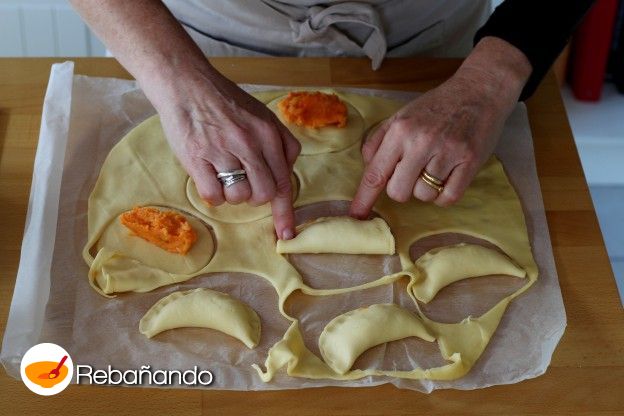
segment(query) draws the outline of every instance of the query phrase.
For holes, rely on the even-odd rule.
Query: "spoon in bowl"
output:
[[[44,373],[40,374],[38,378],[42,378],[43,379],[47,378],[52,379],[57,378],[60,374],[60,368],[61,368],[68,357],[66,354],[61,360],[57,366],[57,367],[52,370],[48,373]]]

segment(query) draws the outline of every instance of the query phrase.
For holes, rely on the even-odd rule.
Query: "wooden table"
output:
[[[527,105],[535,144],[537,165],[554,253],[568,318],[568,326],[546,375],[513,385],[499,386],[473,391],[437,391],[428,395],[387,385],[374,388],[328,388],[270,392],[238,392],[174,390],[81,386],[71,386],[61,394],[51,397],[34,396],[23,384],[0,371],[0,414],[14,415],[31,414],[165,414],[192,415],[237,413],[257,415],[283,413],[312,414],[400,414],[446,415],[455,413],[494,414],[624,414],[624,316],[599,227],[556,83],[551,73]],[[61,59],[0,59],[0,267],[3,277],[0,281],[0,326],[5,327],[17,270],[44,95],[51,65]],[[356,59],[293,59],[221,58],[212,61],[220,70],[237,82],[293,85],[330,85],[425,91],[439,84],[451,75],[459,64],[458,60],[403,59],[386,61],[380,71],[372,72],[368,61]],[[130,78],[114,59],[76,59],[76,73],[97,76]]]

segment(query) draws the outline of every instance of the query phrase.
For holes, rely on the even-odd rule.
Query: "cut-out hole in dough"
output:
[[[425,274],[432,274],[428,281],[419,280],[412,290],[419,300],[425,303],[431,301],[442,288],[458,280],[491,275],[506,275],[524,278],[527,273],[501,250],[491,243],[476,237],[455,233],[444,233],[426,237],[414,242],[410,248],[410,257]]]
[[[91,251],[96,253],[101,249],[105,247],[110,250],[121,254],[126,257],[139,261],[143,265],[176,274],[192,274],[206,266],[211,259],[215,251],[215,240],[209,227],[204,223],[190,214],[166,207],[154,206],[154,208],[172,210],[186,217],[193,229],[197,234],[197,239],[188,252],[184,255],[169,252],[133,234],[128,228],[121,224],[118,216],[114,218],[104,230],[97,243]]]
[[[284,305],[284,310],[286,314],[298,320],[304,343],[309,350],[321,358],[318,342],[320,335],[327,324],[343,311],[347,311],[367,306],[374,303],[388,303],[393,302],[393,290],[388,284],[356,291],[326,296],[315,296],[306,294],[298,290],[289,295]]]
[[[527,283],[526,279],[503,275],[490,275],[457,281],[440,290],[433,300],[425,304],[419,303],[421,311],[429,318],[437,322],[446,323],[459,323],[468,316],[479,317],[494,307],[499,301],[515,292]]]
[[[189,177],[186,184],[186,194],[189,201],[193,207],[203,214],[210,218],[227,223],[245,223],[261,219],[270,216],[272,213],[270,203],[259,206],[254,206],[244,203],[234,205],[227,203],[214,207],[210,206],[200,197],[195,185],[193,179]],[[297,175],[293,173],[291,177],[291,181],[293,192],[293,201],[295,201],[298,195],[300,184]]]
[[[73,344],[86,363],[101,363],[103,367],[109,362],[120,362],[125,359],[136,359],[137,365],[150,365],[154,368],[190,368],[203,362],[210,369],[223,368],[234,363],[242,370],[250,369],[252,364],[263,362],[270,348],[281,339],[291,322],[279,313],[277,292],[267,280],[254,274],[229,272],[204,274],[181,283],[162,287],[147,293],[130,293],[111,299],[102,297],[89,289],[79,296],[86,298],[76,304],[76,314],[81,317],[72,325],[60,325],[69,340],[73,333],[91,332],[90,337],[76,337]],[[215,330],[188,327],[162,332],[152,338],[147,338],[138,331],[139,321],[146,311],[160,299],[174,292],[190,290],[198,287],[204,287],[228,294],[248,305],[259,315],[261,323],[261,335],[259,344],[253,349],[246,348],[238,339]],[[74,309],[73,296],[64,307]],[[50,324],[43,329],[49,331]],[[116,333],[116,339],[110,336]]]
[[[448,285],[460,280],[482,276],[501,274],[522,278],[526,276],[526,271],[516,264],[507,256],[497,251],[478,245],[462,243],[456,245],[440,247],[429,251],[415,261],[415,265],[421,272],[425,280],[421,279],[411,288],[417,299],[426,303],[433,299],[439,290]]]
[[[237,338],[249,348],[254,348],[260,340],[260,320],[256,312],[247,305],[227,294],[204,288],[199,288],[186,291],[175,292],[159,300],[148,310],[139,323],[139,331],[149,338],[167,330],[186,327],[199,327],[217,330]]]
[[[435,338],[416,314],[393,303],[374,304],[367,307],[355,309],[338,316],[328,323],[319,338],[319,348],[325,362],[335,371],[340,374],[344,374],[351,369],[356,359],[365,351],[375,346],[385,343],[414,336],[433,342]]]
[[[365,129],[365,123],[363,118],[359,111],[349,103],[344,100],[348,110],[347,126],[341,128],[330,126],[317,129],[298,126],[287,122],[282,116],[280,111],[278,110],[277,105],[285,96],[281,96],[268,103],[267,107],[275,113],[280,121],[284,124],[301,143],[301,155],[311,155],[332,152],[336,152],[345,149],[356,142],[361,139]]]
[[[352,365],[352,369],[369,370],[396,371],[410,371],[416,368],[425,370],[431,368],[440,367],[450,363],[442,357],[437,341],[431,342],[415,336],[409,337],[381,344],[371,348],[360,355]],[[381,364],[377,363],[381,360]]]
[[[331,289],[355,286],[375,280],[382,276],[392,274],[401,270],[400,260],[397,255],[336,254],[287,254],[287,260],[298,270],[307,286],[319,289]],[[295,218],[298,225],[322,216],[335,216],[348,215],[350,201],[326,201],[303,206],[295,210]],[[374,212],[371,218],[378,217]]]
[[[313,289],[332,289],[356,286],[376,280],[383,276],[393,274],[401,270],[399,256],[332,254],[289,254],[288,259],[292,266],[300,273],[305,284]]]
[[[445,323],[458,323],[468,316],[477,317],[491,309],[503,298],[515,292],[526,283],[526,279],[507,275],[495,274],[497,275],[481,276],[457,281],[443,288],[427,304],[419,302],[420,310],[429,318],[435,321]],[[416,260],[429,251],[440,247],[465,243],[478,245],[495,251],[503,255],[505,254],[495,245],[483,239],[459,233],[444,233],[425,237],[415,242],[410,248],[410,257]],[[397,292],[402,292],[406,282],[400,281],[394,284],[399,286]]]
[[[214,363],[219,363],[227,356],[239,361],[243,367],[259,362],[264,359],[270,348],[281,339],[290,325],[290,321],[281,314],[279,308],[279,301],[277,293],[269,281],[255,274],[235,272],[228,272],[224,273],[211,273],[198,276],[182,283],[157,290],[160,296],[153,296],[153,292],[149,294],[142,294],[140,299],[149,296],[151,301],[141,303],[144,305],[141,314],[160,298],[175,291],[184,291],[199,287],[211,289],[228,294],[246,304],[258,314],[261,322],[262,332],[260,342],[253,350],[243,350],[239,348],[229,352],[223,349],[212,351],[203,351],[204,359]],[[169,343],[177,349],[181,348],[190,340],[176,336],[177,330],[162,333],[157,337],[159,341]],[[197,335],[193,340],[196,344],[205,340],[206,332],[197,331]],[[232,346],[239,342],[231,339]],[[223,340],[231,338],[224,334]],[[191,331],[191,329],[182,329],[179,331]],[[246,356],[240,356],[244,352]],[[215,332],[212,336],[217,336]]]

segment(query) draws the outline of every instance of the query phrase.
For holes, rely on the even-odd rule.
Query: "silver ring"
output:
[[[229,187],[239,182],[247,179],[246,175],[233,175],[231,176],[227,176],[223,178],[219,178],[225,188]]]
[[[236,170],[227,171],[223,172],[219,172],[217,175],[217,178],[220,179],[232,176],[246,175],[246,171],[243,169],[238,169]]]
[[[238,169],[222,172],[218,172],[217,179],[222,183],[225,188],[229,187],[239,182],[247,179],[247,175],[245,169]]]

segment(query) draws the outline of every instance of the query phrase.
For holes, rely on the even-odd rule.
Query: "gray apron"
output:
[[[472,48],[472,39],[477,29],[483,24],[490,12],[491,0],[385,0],[351,1],[327,0],[319,4],[319,0],[164,0],[168,7],[203,51],[210,56],[368,56],[372,62],[373,69],[377,69],[385,57],[418,56],[459,57],[466,56]]]

